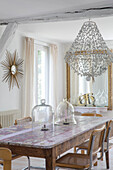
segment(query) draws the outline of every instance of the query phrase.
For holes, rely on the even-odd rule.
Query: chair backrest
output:
[[[32,121],[32,118],[30,117],[23,117],[25,118],[17,119],[16,118],[14,125],[19,125]]]
[[[109,142],[110,141],[108,140],[113,138],[113,135],[112,136],[111,131],[113,133],[113,129],[112,128],[113,124],[113,120],[110,120],[107,125],[106,131],[105,142]]]
[[[102,149],[105,137],[105,127],[107,126],[104,125],[98,129],[93,130],[93,132],[91,134],[88,147],[88,153],[87,151],[88,155],[93,154],[91,155],[96,155],[99,151],[103,149],[103,147]]]
[[[42,98],[41,103],[42,104],[34,106],[32,110],[32,122],[36,122],[40,124],[41,122],[41,124],[44,123],[44,124],[48,123],[52,123],[53,121],[53,117],[52,106],[48,105],[45,104],[45,99],[43,99]]]
[[[94,113],[82,113],[81,116],[93,116],[100,117],[104,117],[100,114]]]
[[[0,128],[2,128],[1,124],[0,123]]]
[[[3,170],[11,170],[11,166],[12,154],[10,150],[6,148],[2,148],[1,146],[0,151],[0,159],[3,160]]]

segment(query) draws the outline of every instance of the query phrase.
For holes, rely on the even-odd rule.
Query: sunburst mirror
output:
[[[4,70],[3,80],[1,81],[8,82],[9,88],[9,90],[15,86],[17,86],[19,89],[20,85],[20,81],[23,76],[23,59],[19,58],[16,49],[15,51],[12,55],[9,51],[6,51],[6,57],[5,61],[1,62],[2,66]]]

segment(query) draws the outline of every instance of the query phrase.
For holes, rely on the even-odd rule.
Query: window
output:
[[[48,103],[49,97],[49,47],[42,44],[42,45],[35,44],[35,100],[36,104],[40,104],[40,100],[42,99],[46,99],[46,103]]]

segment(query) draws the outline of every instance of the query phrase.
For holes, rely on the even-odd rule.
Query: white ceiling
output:
[[[22,17],[26,17],[40,15],[44,14],[53,13],[58,11],[67,10],[71,9],[75,7],[75,9],[80,9],[84,7],[88,7],[88,8],[93,6],[97,6],[96,4],[102,5],[111,4],[112,4],[112,0],[107,0],[107,3],[106,0],[71,0],[36,0],[10,0],[12,1],[6,0],[2,0],[0,3],[0,19],[8,19]]]
[[[0,23],[8,22],[12,21],[23,22],[21,21],[25,22],[29,19],[31,21],[35,20],[35,21],[39,22],[47,20],[61,20],[67,18],[72,18],[77,19],[89,16],[100,16],[111,14],[113,14],[113,9],[103,9],[105,6],[105,8],[108,7],[113,8],[113,0],[44,0],[9,0],[1,0],[0,3]],[[100,10],[99,9],[99,8],[103,8]],[[101,11],[101,15],[100,12],[98,12]],[[96,8],[98,9],[93,9]]]
[[[113,23],[113,16],[112,18],[113,12],[113,0],[58,0],[9,0],[1,0],[0,3],[0,24],[2,24],[15,21],[22,24],[19,24],[19,26],[18,30],[32,36],[42,39],[49,39],[57,41],[66,42],[72,42],[75,38],[83,23],[86,19],[90,18],[97,23],[98,27],[104,38],[105,39],[110,40],[108,39],[113,39]],[[53,22],[56,21],[58,22]]]
[[[20,24],[18,28],[18,29],[21,33],[23,32],[25,36],[30,36],[36,39],[40,39],[45,41],[46,40],[51,40],[57,42],[55,41],[62,42],[72,42],[76,37],[80,29],[83,24],[87,19],[83,20],[69,21],[52,22],[29,24]],[[110,17],[94,18],[90,19],[94,21],[95,21],[98,27],[100,32],[105,40],[113,40],[113,16]]]

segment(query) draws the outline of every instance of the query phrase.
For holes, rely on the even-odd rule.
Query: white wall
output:
[[[11,88],[10,92],[8,86],[8,81],[7,83],[3,82],[2,83],[2,78],[4,73],[3,68],[1,66],[1,62],[5,60],[6,56],[5,55],[5,53],[0,61],[0,111],[8,110],[17,109],[21,110],[21,86],[19,90],[16,85],[12,90]],[[16,32],[16,34],[14,38],[10,44],[8,49],[6,50],[8,50],[12,53],[16,50],[17,50],[19,58],[23,57],[23,38],[20,33]],[[2,33],[4,29],[5,28],[0,28],[0,38],[2,34]]]
[[[0,111],[8,110],[17,109],[21,110],[22,104],[21,106],[22,98],[22,91],[23,81],[20,82],[22,83],[20,89],[16,88],[18,87],[16,86],[12,89],[9,92],[8,83],[2,82],[2,77],[4,73],[3,69],[0,64],[0,97]],[[45,40],[46,42],[55,44],[58,46],[58,50],[57,71],[57,89],[58,99],[57,97],[58,103],[65,97],[65,81],[66,83],[65,76],[65,72],[64,55],[64,51],[63,44],[61,43],[56,42],[47,40]],[[8,48],[8,50],[12,53],[15,51],[13,50],[17,50],[18,54],[18,56],[23,58],[23,53],[24,41],[24,37],[26,36],[30,36],[25,33],[22,33],[17,31],[13,40]],[[0,35],[2,35],[3,31],[6,28],[1,28],[0,31]],[[5,60],[6,57],[4,53],[3,57],[0,62]]]

